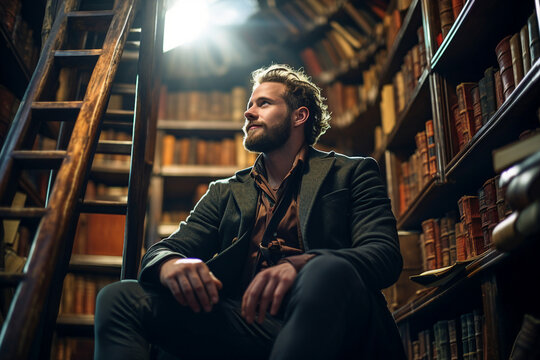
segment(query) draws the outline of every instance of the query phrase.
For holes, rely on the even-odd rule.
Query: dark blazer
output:
[[[402,259],[400,253],[395,221],[385,189],[381,180],[377,163],[372,158],[350,157],[334,153],[321,152],[310,147],[308,163],[304,166],[299,197],[299,218],[304,248],[307,253],[324,254],[342,257],[352,264],[369,287],[375,290],[387,287],[396,281],[402,269]],[[211,183],[207,193],[197,204],[185,222],[181,222],[177,231],[148,249],[142,261],[142,270],[138,279],[142,282],[159,283],[158,270],[161,263],[167,258],[174,256],[198,258],[206,261],[213,272],[224,284],[224,289],[240,282],[254,220],[258,192],[249,168],[238,172],[232,177]]]

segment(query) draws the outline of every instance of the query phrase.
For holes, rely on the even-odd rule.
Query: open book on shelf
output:
[[[432,270],[426,271],[418,275],[409,276],[411,280],[417,283],[427,287],[435,287],[442,286],[446,284],[461,274],[466,268],[466,266],[476,259],[476,257],[461,261],[456,261],[453,265]]]

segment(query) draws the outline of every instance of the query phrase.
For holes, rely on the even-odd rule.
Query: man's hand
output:
[[[184,306],[188,306],[195,312],[199,312],[202,308],[207,312],[211,311],[213,305],[219,301],[218,290],[222,289],[222,283],[209,270],[206,264],[199,259],[181,258],[174,258],[164,262],[160,269],[160,282],[165,286],[169,288],[179,303]]]
[[[264,320],[268,306],[271,304],[270,314],[275,315],[278,313],[282,300],[292,285],[297,274],[296,269],[290,263],[286,262],[266,269],[257,274],[248,287],[244,294],[242,301],[242,315],[249,324],[254,322],[256,310],[258,313],[257,321],[261,324]]]

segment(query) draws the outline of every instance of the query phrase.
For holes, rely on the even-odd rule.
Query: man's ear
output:
[[[303,106],[294,111],[293,114],[293,119],[294,125],[295,127],[303,125],[308,119],[309,117],[309,110],[307,107]]]

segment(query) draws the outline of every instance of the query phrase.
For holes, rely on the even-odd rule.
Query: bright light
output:
[[[166,12],[165,21],[163,52],[168,51],[183,44],[192,41],[202,34],[206,29],[208,25],[208,0],[179,0]]]
[[[163,51],[165,52],[186,43],[194,40],[205,32],[209,32],[211,26],[220,26],[237,25],[242,23],[258,9],[256,0],[169,0],[173,5],[168,8],[165,18],[164,39]]]

